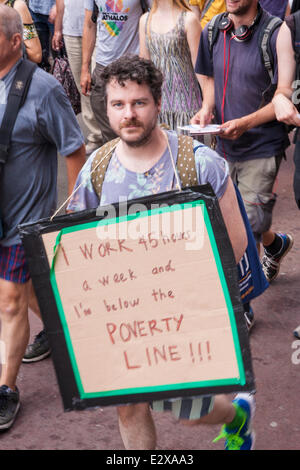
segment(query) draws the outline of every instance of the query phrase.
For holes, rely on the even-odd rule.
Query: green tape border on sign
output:
[[[172,390],[178,390],[235,385],[245,385],[246,381],[244,368],[238,333],[232,304],[217,245],[205,202],[201,200],[182,203],[177,203],[170,206],[151,210],[147,210],[119,217],[80,224],[74,226],[63,228],[57,235],[54,249],[54,253],[50,269],[50,280],[63,330],[75,379],[81,399],[95,398],[133,394],[139,394]],[[92,392],[86,393],[83,386],[76,359],[69,330],[60,296],[55,274],[55,266],[56,258],[63,235],[82,230],[94,228],[100,225],[108,225],[136,219],[167,212],[171,212],[179,210],[189,209],[200,205],[203,215],[205,224],[211,245],[225,300],[228,311],[239,373],[239,377],[234,377],[225,379],[195,382],[189,382],[122,389],[107,391]]]

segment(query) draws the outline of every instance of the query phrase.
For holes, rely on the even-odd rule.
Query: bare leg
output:
[[[18,284],[0,279],[0,309],[1,331],[1,339],[4,345],[5,357],[2,366],[0,385],[6,385],[13,389],[15,388],[17,376],[25,350],[29,340],[28,302],[29,288],[29,284]]]
[[[30,279],[29,284],[29,307],[42,321],[42,319],[39,307],[35,293],[32,282]]]
[[[150,409],[148,403],[140,403],[135,405],[127,405],[118,407],[119,423],[120,433],[126,450],[154,450],[156,446],[156,434],[155,427]]]
[[[262,234],[262,242],[264,246],[267,246],[272,244],[275,238],[275,233],[273,231],[269,230],[268,231]]]
[[[216,395],[215,398],[214,405],[212,411],[208,414],[197,420],[181,420],[182,423],[188,425],[208,424],[213,425],[218,424],[231,423],[235,417],[236,411],[231,401],[227,396],[223,395]]]

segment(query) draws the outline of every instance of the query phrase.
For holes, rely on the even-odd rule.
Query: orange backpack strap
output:
[[[177,169],[180,180],[183,188],[198,185],[198,180],[195,161],[193,140],[190,136],[182,135],[178,135],[178,146]],[[91,171],[91,180],[95,191],[101,201],[102,188],[105,176],[105,174],[114,150],[120,139],[117,138],[103,145],[98,151],[92,162]]]
[[[178,174],[183,188],[194,186],[198,184],[198,178],[196,168],[194,150],[193,138],[189,136],[185,135],[178,135],[178,147],[177,168]]]
[[[99,201],[101,201],[102,186],[104,181],[105,174],[111,158],[114,150],[116,146],[120,140],[120,138],[116,138],[108,142],[101,147],[97,152],[93,160],[91,168],[91,180],[95,191],[99,198]]]

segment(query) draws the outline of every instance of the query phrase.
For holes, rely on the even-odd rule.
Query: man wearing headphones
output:
[[[281,161],[289,144],[288,136],[284,125],[277,121],[271,100],[276,86],[277,74],[276,42],[278,27],[273,33],[270,39],[270,47],[274,62],[273,76],[269,76],[262,59],[259,39],[270,15],[260,7],[258,0],[226,0],[227,12],[222,15],[217,24],[218,31],[213,47],[210,47],[209,24],[202,32],[196,66],[196,73],[200,74],[203,97],[202,109],[192,118],[192,123],[204,126],[215,120],[216,123],[221,123],[222,134],[217,138],[217,150],[228,162],[231,174],[242,195],[249,220],[258,246],[262,242],[264,249],[264,255],[262,261],[263,268],[268,281],[274,280],[278,275],[281,261],[291,248],[293,243],[291,235],[280,233],[275,233],[271,230],[272,212],[276,199],[274,185]]]

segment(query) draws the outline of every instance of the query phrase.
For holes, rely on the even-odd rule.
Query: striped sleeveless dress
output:
[[[177,23],[173,29],[164,34],[160,34],[155,32],[150,29],[150,34],[148,34],[148,27],[149,13],[146,22],[146,43],[152,60],[156,66],[164,75],[164,81],[162,89],[162,107],[158,122],[166,124],[173,130],[177,130],[177,126],[188,125],[191,118],[201,108],[201,92],[193,66],[189,47],[184,26],[186,13],[184,10],[179,16]]]

